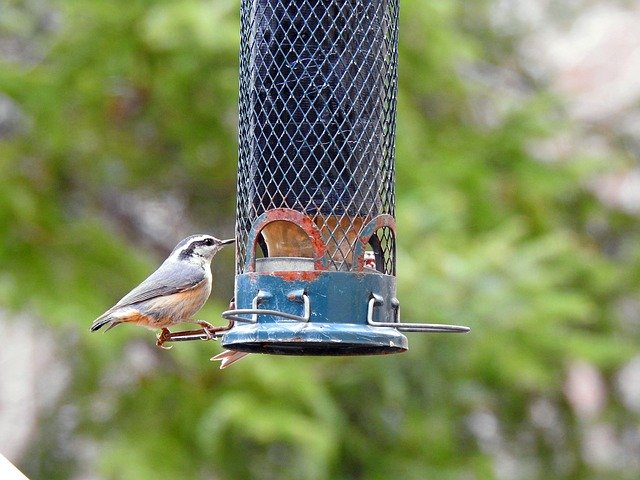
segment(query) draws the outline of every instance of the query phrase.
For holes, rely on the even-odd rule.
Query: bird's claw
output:
[[[227,331],[233,326],[233,322],[229,322],[229,324],[225,326],[219,327],[214,326],[204,321],[193,321],[202,328],[199,330],[195,330],[171,332],[166,328],[162,328],[157,337],[156,346],[163,349],[171,349],[173,346],[164,346],[164,342],[169,342],[185,340],[194,340],[198,338],[206,341],[211,340],[216,340],[221,332]],[[202,337],[203,334],[205,338]]]
[[[202,332],[208,337],[204,340],[215,340],[216,327],[205,321],[197,321],[199,322],[195,322],[202,327]]]
[[[207,337],[206,341],[207,340],[216,340],[216,333],[223,332],[229,330],[233,326],[233,322],[229,322],[229,324],[225,326],[219,327],[214,326],[209,323],[205,321],[198,321],[197,324],[201,326],[204,333]]]
[[[172,348],[174,347],[172,346],[164,346],[164,343],[169,340],[171,340],[172,336],[171,332],[167,329],[163,327],[160,333],[158,333],[157,337],[156,346],[163,349],[168,350]]]

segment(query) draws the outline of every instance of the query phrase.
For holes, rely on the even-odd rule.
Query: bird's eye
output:
[[[208,246],[212,246],[214,243],[213,239],[209,238],[207,238],[204,242],[205,245]]]

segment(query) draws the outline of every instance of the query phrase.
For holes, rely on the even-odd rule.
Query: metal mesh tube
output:
[[[240,98],[238,196],[237,215],[238,273],[242,273],[249,229],[259,215],[274,208],[290,208],[311,216],[322,232],[329,249],[333,246],[332,267],[339,270],[349,270],[353,267],[351,255],[359,228],[369,219],[381,213],[394,214],[394,152],[397,63],[397,0],[241,0]],[[394,262],[392,238],[382,239],[386,265]]]

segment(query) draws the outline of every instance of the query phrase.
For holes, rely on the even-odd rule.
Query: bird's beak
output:
[[[235,243],[236,239],[234,238],[230,239],[222,240],[219,242],[219,245],[224,246],[230,244]]]

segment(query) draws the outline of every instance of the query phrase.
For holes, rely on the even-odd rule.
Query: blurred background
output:
[[[640,7],[636,1],[401,0],[397,149],[398,286],[405,321],[466,324],[474,329],[469,335],[410,335],[409,353],[382,357],[309,358],[253,356],[222,372],[207,359],[221,349],[212,342],[180,343],[168,352],[156,349],[151,331],[124,326],[103,335],[88,333],[91,322],[154,269],[183,236],[204,231],[225,238],[233,234],[237,145],[239,4],[236,0],[0,0],[0,451],[33,479],[426,479],[639,479],[640,475],[640,33]],[[215,291],[200,317],[218,324],[233,290],[233,251],[223,251],[214,259]]]

